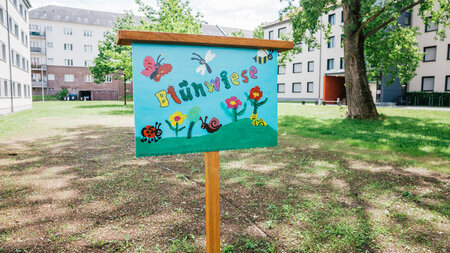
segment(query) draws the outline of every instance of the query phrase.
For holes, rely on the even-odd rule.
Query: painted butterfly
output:
[[[143,64],[145,68],[141,73],[145,76],[155,80],[155,82],[159,82],[162,76],[169,73],[173,69],[172,65],[168,64],[162,64],[161,66],[161,62],[165,59],[164,58],[160,58],[162,54],[160,54],[157,59],[156,64],[154,60],[151,56],[146,56],[143,61]]]

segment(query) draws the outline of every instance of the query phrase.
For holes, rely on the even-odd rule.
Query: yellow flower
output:
[[[176,126],[176,124],[180,125],[183,124],[184,119],[188,118],[187,117],[186,115],[181,113],[182,112],[178,111],[174,113],[169,117],[169,120],[173,126]]]

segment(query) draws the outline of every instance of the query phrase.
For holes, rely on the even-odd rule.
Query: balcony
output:
[[[42,81],[40,80],[33,80],[32,83],[32,87],[42,87]],[[46,88],[48,87],[48,82],[44,80],[43,86]]]
[[[30,36],[44,37],[46,36],[45,32],[37,31],[30,31]]]
[[[36,64],[31,64],[31,69],[34,70],[39,70],[39,71],[41,70],[46,71],[47,69],[47,65],[43,64],[38,64],[40,65]]]
[[[30,51],[36,53],[46,54],[45,53],[45,49],[41,47],[30,47]]]

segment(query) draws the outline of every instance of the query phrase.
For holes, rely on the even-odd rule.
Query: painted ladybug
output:
[[[161,123],[155,122],[155,126],[149,125],[145,126],[141,131],[142,136],[141,141],[142,142],[148,141],[148,143],[151,143],[152,141],[156,142],[162,138],[161,136],[162,134],[162,130],[160,129]]]

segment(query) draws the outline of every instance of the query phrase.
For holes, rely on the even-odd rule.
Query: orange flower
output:
[[[261,98],[263,94],[262,95],[262,91],[261,91],[259,86],[256,86],[250,90],[250,96],[249,94],[250,99],[256,99],[254,100],[259,101]]]

